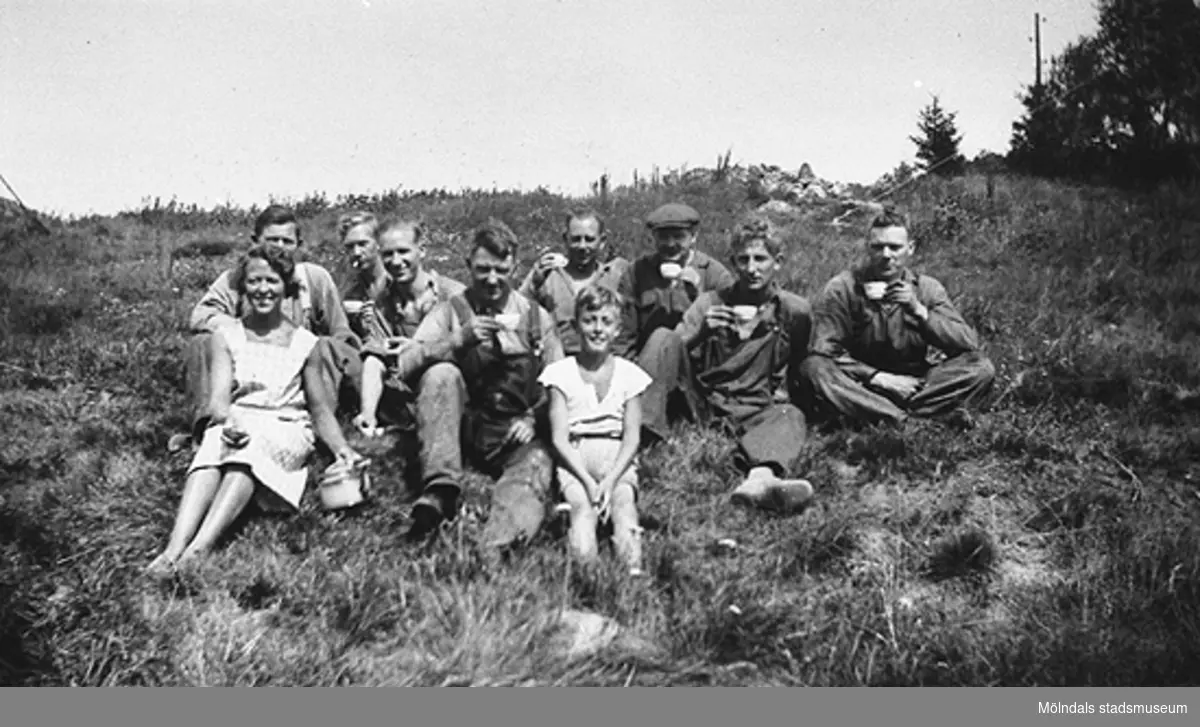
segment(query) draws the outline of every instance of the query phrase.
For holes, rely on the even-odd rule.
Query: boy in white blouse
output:
[[[579,332],[580,352],[547,366],[538,379],[549,391],[550,405],[549,413],[552,446],[558,458],[557,475],[562,497],[571,508],[569,541],[573,555],[588,566],[597,562],[597,524],[611,518],[615,548],[632,575],[641,575],[641,533],[636,505],[638,482],[636,455],[639,447],[642,415],[641,396],[651,382],[650,376],[633,362],[613,354],[611,350],[619,332],[622,312],[620,296],[609,289],[592,283],[578,293],[575,308],[575,326]]]

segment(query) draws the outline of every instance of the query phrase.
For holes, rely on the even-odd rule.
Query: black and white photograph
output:
[[[1188,692],[1133,689],[1200,686],[1200,0],[743,0],[0,0],[0,687],[1034,687],[1008,707],[979,713],[1009,723],[1187,724]],[[941,696],[829,690],[886,718],[893,698],[939,725]]]

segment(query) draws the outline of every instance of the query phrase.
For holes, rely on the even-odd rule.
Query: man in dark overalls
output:
[[[496,478],[490,515],[483,537],[484,548],[499,549],[535,535],[543,522],[554,466],[544,438],[546,398],[537,378],[543,366],[564,357],[552,315],[511,288],[511,276],[516,263],[516,237],[505,224],[493,220],[476,229],[467,261],[472,287],[432,308],[412,337],[415,344],[399,354],[395,373],[404,379],[421,370],[421,394],[416,407],[423,491],[412,510],[413,523],[405,538],[420,542],[444,520],[454,517],[461,488],[463,447],[481,469]]]
[[[676,329],[688,307],[702,294],[733,284],[734,278],[724,265],[695,247],[700,219],[697,211],[688,205],[672,203],[661,206],[646,217],[646,224],[655,243],[655,252],[640,257],[628,268],[617,286],[626,306],[621,338],[614,347],[615,352],[635,362],[652,377],[654,383],[643,393],[643,426],[650,442],[667,437],[671,405],[677,403],[685,416],[696,416],[701,403],[692,387],[687,350]]]
[[[700,295],[684,316],[677,330],[690,352],[696,373],[695,384],[705,404],[704,417],[727,427],[738,439],[737,459],[747,473],[745,480],[730,494],[734,502],[790,513],[802,508],[811,498],[814,490],[808,480],[788,478],[792,466],[800,454],[806,438],[805,416],[790,402],[789,393],[793,362],[803,359],[811,329],[811,307],[804,298],[781,289],[774,280],[783,259],[781,243],[765,220],[749,219],[736,228],[731,239],[731,260],[739,278],[734,284]]]

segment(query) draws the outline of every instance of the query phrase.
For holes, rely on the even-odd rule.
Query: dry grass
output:
[[[815,432],[800,467],[818,486],[819,499],[801,516],[781,518],[729,507],[732,444],[715,433],[683,425],[675,439],[644,456],[647,580],[631,581],[616,568],[594,581],[571,570],[555,528],[497,569],[486,567],[475,544],[487,512],[487,482],[475,477],[461,518],[425,549],[405,549],[398,537],[407,521],[400,454],[381,454],[381,496],[361,512],[328,515],[310,497],[296,518],[249,518],[211,559],[164,586],[147,583],[138,574],[168,533],[187,459],[165,455],[165,438],[181,428],[181,327],[191,303],[233,256],[208,257],[206,241],[240,241],[245,212],[167,209],[60,224],[36,250],[9,250],[11,275],[0,285],[0,418],[0,682],[7,684],[704,685],[1186,684],[1193,681],[1200,644],[1200,393],[1200,302],[1196,195],[1170,190],[1141,198],[1006,179],[988,201],[980,179],[920,185],[908,192],[924,270],[939,277],[988,342],[1000,379],[978,428],[964,435],[924,422],[904,430]],[[370,199],[378,208],[421,213],[436,231],[438,268],[460,274],[462,232],[490,214],[505,218],[528,242],[528,257],[555,238],[563,199],[536,192]],[[615,193],[606,212],[620,251],[631,255],[641,248],[637,217],[667,198],[683,198],[704,211],[710,250],[745,203],[740,187],[717,185]],[[824,225],[836,209],[780,217],[790,247],[789,286],[809,296],[856,254],[856,235]],[[565,653],[556,613],[564,607],[598,611],[621,624],[622,635],[605,649],[582,658]],[[334,213],[310,202],[309,254],[331,263]],[[171,278],[163,277],[163,249],[176,250]]]

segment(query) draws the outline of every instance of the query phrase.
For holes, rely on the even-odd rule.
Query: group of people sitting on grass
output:
[[[737,440],[736,462],[746,475],[729,493],[732,503],[787,513],[800,512],[813,497],[813,485],[791,470],[804,448],[808,422],[892,422],[935,415],[969,426],[968,405],[991,386],[995,370],[939,281],[908,268],[914,247],[903,214],[887,209],[869,224],[861,264],[829,280],[814,306],[777,280],[787,251],[767,220],[748,217],[729,234],[729,267],[696,248],[700,218],[694,208],[673,202],[655,209],[645,219],[655,250],[635,260],[609,258],[604,219],[591,209],[566,214],[562,251],[543,253],[517,286],[518,239],[505,224],[492,220],[472,231],[466,259],[469,286],[426,267],[426,231],[419,222],[358,212],[341,216],[338,230],[352,272],[339,290],[327,269],[293,259],[302,244],[299,222],[287,207],[270,206],[256,218],[252,247],[236,267],[218,277],[192,312],[185,364],[193,431],[172,438],[175,449],[192,442],[194,454],[170,540],[149,570],[162,574],[207,551],[252,500],[265,509],[296,510],[308,480],[307,466],[319,438],[338,462],[353,466],[364,461],[347,441],[337,417],[342,412],[364,438],[396,427],[416,434],[421,485],[405,538],[420,543],[456,514],[463,484],[464,457],[494,478],[482,546],[492,554],[536,535],[555,499],[570,509],[570,551],[585,564],[596,562],[598,525],[610,523],[615,550],[631,574],[641,574],[638,453],[669,436],[680,418],[719,427]]]

